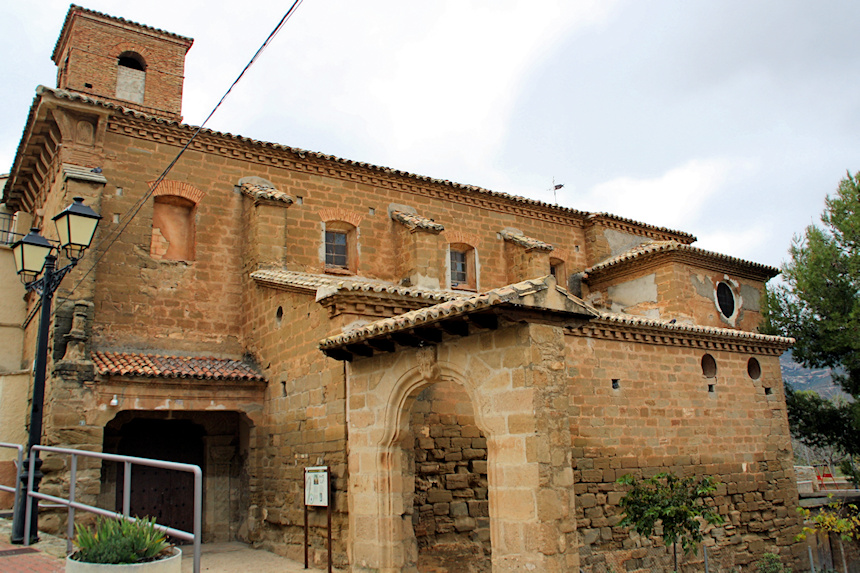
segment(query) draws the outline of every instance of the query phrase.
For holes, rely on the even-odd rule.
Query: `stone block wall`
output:
[[[696,476],[710,475],[722,483],[711,501],[727,523],[708,532],[708,544],[733,556],[735,566],[756,561],[766,550],[793,560],[802,549],[793,539],[800,529],[796,512],[797,494],[778,359],[778,355],[746,347],[746,352],[711,349],[706,344],[650,345],[637,342],[567,336],[567,366],[571,387],[571,430],[577,519],[582,569],[588,573],[602,571],[608,559],[628,563],[627,568],[635,571],[641,548],[651,545],[617,526],[623,514],[618,503],[626,490],[615,481],[626,473],[645,478],[664,472]],[[703,373],[701,359],[707,352],[717,363],[717,374],[710,378]],[[760,361],[761,377],[753,379],[746,368],[750,357]]]
[[[413,527],[419,548],[446,545],[476,545],[483,549],[481,555],[491,555],[487,470],[487,441],[475,424],[473,414],[468,400],[464,392],[451,383],[439,383],[420,393],[413,407],[411,425],[415,442],[414,466],[415,492],[412,517]]]

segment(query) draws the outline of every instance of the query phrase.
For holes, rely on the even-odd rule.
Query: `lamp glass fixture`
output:
[[[57,228],[60,245],[64,250],[69,259],[76,260],[80,259],[83,253],[90,245],[99,221],[102,217],[97,214],[88,206],[83,204],[83,197],[74,197],[74,203],[53,218]]]
[[[39,234],[38,228],[33,227],[26,236],[13,244],[12,249],[16,265],[17,273],[25,284],[32,282],[41,274],[44,268],[47,256],[51,253],[52,247],[48,240]]]

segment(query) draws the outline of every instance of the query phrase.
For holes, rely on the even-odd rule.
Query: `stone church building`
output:
[[[78,196],[103,216],[94,246],[59,289],[52,322],[44,443],[200,464],[204,472],[204,540],[243,540],[298,559],[302,555],[304,467],[330,465],[333,477],[334,564],[349,571],[415,571],[428,555],[455,555],[463,570],[600,572],[613,562],[629,570],[647,570],[643,556],[650,543],[618,527],[622,474],[649,476],[661,471],[714,476],[722,483],[712,500],[727,522],[708,531],[705,543],[734,564],[748,563],[767,550],[790,557],[795,547],[797,494],[778,357],[792,341],[757,333],[764,285],[778,270],[695,247],[694,235],[602,213],[591,213],[318,153],[204,129],[162,182],[157,178],[198,129],[181,122],[184,60],[192,39],[72,5],[54,49],[58,87],[38,86],[2,196],[20,234],[32,226],[54,239],[52,217]],[[183,529],[190,524],[190,484],[159,471],[135,474],[134,510]],[[111,508],[119,495],[117,468],[108,464],[84,470],[77,490]],[[325,512],[311,510],[311,558],[318,568],[325,564]],[[43,491],[67,487],[66,460],[48,457]],[[22,400],[16,416],[4,414],[0,436],[21,435],[29,410]],[[18,372],[32,364],[37,319],[23,330]],[[8,303],[28,316],[38,300],[20,287]],[[65,515],[47,515],[41,525],[58,530]]]

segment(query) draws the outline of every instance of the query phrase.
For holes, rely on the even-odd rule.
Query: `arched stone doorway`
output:
[[[348,380],[349,496],[350,543],[352,570],[386,572],[417,571],[418,549],[413,520],[415,477],[408,468],[413,467],[412,414],[423,391],[430,387],[458,387],[474,409],[474,423],[486,438],[488,506],[493,572],[522,571],[575,571],[578,567],[577,548],[568,541],[575,533],[569,424],[565,406],[566,388],[563,367],[563,335],[561,329],[536,324],[513,324],[503,328],[431,346],[358,359],[351,361]]]

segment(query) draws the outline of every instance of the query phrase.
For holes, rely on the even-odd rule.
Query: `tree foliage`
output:
[[[817,394],[787,389],[786,396],[792,433],[805,443],[816,446],[835,445],[849,454],[860,454],[860,404],[856,398],[860,397],[860,278],[860,173],[853,176],[849,173],[840,183],[835,195],[828,197],[820,226],[810,225],[801,238],[796,236],[790,249],[790,260],[781,267],[785,283],[768,292],[765,331],[795,338],[794,357],[809,368],[829,367],[833,369],[833,379],[854,401],[839,404],[822,399]]]
[[[631,527],[640,534],[647,537],[653,535],[659,521],[662,528],[661,537],[667,546],[680,542],[685,553],[692,553],[703,537],[701,531],[702,521],[715,525],[721,524],[724,520],[714,509],[706,505],[705,501],[716,489],[718,483],[706,476],[697,482],[691,477],[680,478],[673,473],[660,473],[641,482],[629,474],[617,479],[618,483],[633,487],[621,500],[620,504],[625,513],[619,525]]]

